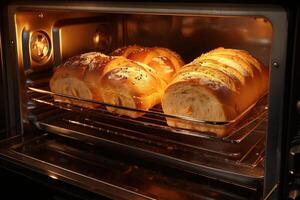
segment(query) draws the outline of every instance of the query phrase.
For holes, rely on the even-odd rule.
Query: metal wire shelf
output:
[[[262,98],[236,119],[225,122],[214,122],[210,121],[196,120],[190,117],[168,115],[163,113],[161,107],[157,106],[148,111],[139,110],[122,106],[118,106],[92,100],[81,99],[71,96],[53,93],[46,89],[35,88],[33,87],[28,87],[29,91],[33,93],[37,93],[40,95],[31,95],[31,100],[40,103],[71,111],[87,112],[95,114],[99,114],[100,113],[117,121],[123,122],[125,120],[128,124],[144,126],[179,134],[216,140],[220,140],[233,143],[239,143],[243,140],[260,124],[266,119],[267,113],[267,98],[266,96]],[[192,130],[171,127],[166,124],[166,117],[184,121],[188,123],[204,124],[205,125],[221,127],[225,127],[230,130],[230,134],[226,137],[220,138],[211,133],[203,132]],[[135,112],[141,112],[146,113],[142,116],[135,119],[129,117],[123,116],[107,111],[106,107],[110,106],[119,109],[123,109]],[[94,104],[98,106],[93,109],[78,106],[62,102],[58,102],[53,99],[56,96],[67,98],[74,100]]]

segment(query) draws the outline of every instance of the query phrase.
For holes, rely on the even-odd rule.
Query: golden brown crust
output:
[[[100,82],[102,92],[104,101],[105,102],[122,106],[144,110],[149,110],[153,106],[160,103],[160,99],[164,88],[164,83],[160,79],[154,70],[148,67],[149,66],[144,66],[123,57],[114,57],[114,59],[108,64],[104,74]],[[144,114],[140,112],[124,111],[126,110],[108,108],[111,112],[115,112],[135,118]]]
[[[180,56],[176,53],[166,48],[156,47],[142,47],[137,45],[133,45],[131,46],[123,47],[115,51],[110,55],[119,56],[123,56],[132,60],[143,63],[148,65],[157,71],[160,76],[161,80],[162,79],[167,83],[169,83],[174,75],[184,64],[184,63]]]
[[[162,99],[162,105],[163,109],[166,114],[188,116],[198,120],[217,121],[229,121],[236,118],[261,97],[267,93],[268,75],[268,70],[258,61],[246,51],[218,48],[200,56],[191,63],[183,67],[175,76],[171,83],[167,86]],[[170,126],[192,129],[207,132],[213,132],[219,136],[222,137],[228,134],[228,129],[215,126],[210,126],[181,120],[169,119],[166,120]]]
[[[50,88],[52,92],[66,94],[81,98],[91,99],[120,106],[144,110],[148,110],[153,106],[160,102],[162,91],[165,86],[163,81],[158,76],[157,72],[146,65],[140,64],[131,60],[118,56],[107,56],[102,54],[92,53],[84,54],[70,58],[62,65],[58,67],[50,81]],[[144,114],[141,112],[128,111],[107,106],[108,110],[122,115],[126,115],[132,117],[137,117]],[[58,99],[60,100],[86,107],[96,107],[89,104],[65,99]]]
[[[154,47],[155,51],[159,52],[160,55],[165,57],[169,59],[170,59],[174,66],[175,66],[177,72],[184,64],[185,64],[183,60],[180,55],[175,52],[170,50],[171,49],[159,47]]]
[[[203,60],[190,63],[196,65],[205,66],[211,68],[217,69],[225,73],[232,78],[237,80],[241,85],[244,85],[246,80],[244,76],[237,70],[228,65],[223,64],[215,60],[207,59],[203,59]]]
[[[220,53],[238,56],[246,60],[252,65],[260,71],[265,67],[255,58],[248,52],[244,50],[232,49],[226,49],[222,47],[218,47],[220,48],[215,49],[209,52],[216,54],[218,54]]]
[[[144,48],[144,47],[137,45],[130,45],[128,46],[122,47],[117,49],[110,54],[112,56],[122,56],[126,58],[128,57],[128,55],[135,51],[139,51],[140,49]]]
[[[89,85],[89,83],[84,80],[89,71],[93,71],[94,69],[95,60],[99,59],[103,59],[107,57],[106,55],[96,52],[91,52],[89,53],[83,54],[72,57],[68,59],[61,65],[56,68],[54,73],[50,81],[50,90],[55,93],[63,94],[86,99],[91,99],[95,100],[100,101],[102,100],[100,91],[97,87],[93,85]],[[92,108],[96,107],[96,104],[87,103],[80,101],[64,98],[58,96],[54,96],[56,100],[66,102],[85,107]]]

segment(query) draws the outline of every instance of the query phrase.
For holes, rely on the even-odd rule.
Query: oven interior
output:
[[[167,14],[131,12],[127,13],[86,11],[82,12],[50,9],[31,10],[27,8],[18,10],[14,16],[17,47],[17,59],[20,84],[21,107],[21,119],[26,124],[30,124],[38,129],[48,133],[43,138],[20,145],[15,145],[14,150],[29,157],[64,167],[69,170],[97,179],[97,158],[93,156],[108,153],[96,150],[98,145],[126,155],[125,157],[134,157],[174,168],[215,178],[224,181],[253,188],[262,184],[264,176],[264,160],[268,118],[268,97],[259,100],[253,108],[245,115],[241,121],[232,127],[232,133],[224,138],[219,138],[198,132],[168,127],[159,106],[155,107],[141,118],[133,119],[107,112],[105,108],[101,102],[90,102],[98,105],[97,109],[89,109],[64,103],[55,102],[53,97],[57,95],[49,92],[49,81],[53,73],[54,68],[70,57],[82,53],[97,51],[108,54],[119,47],[135,44],[145,46],[159,46],[169,48],[180,54],[186,63],[190,62],[201,54],[218,47],[243,49],[248,51],[262,62],[266,67],[270,66],[272,54],[273,34],[272,23],[266,18],[259,15],[255,16],[188,14]],[[72,165],[65,164],[61,155],[70,157]],[[78,166],[86,165],[87,169],[81,172]],[[59,152],[60,156],[55,157],[53,152]],[[105,169],[112,163],[105,163]],[[56,135],[57,139],[52,139],[52,135]],[[134,167],[129,173],[134,173]]]

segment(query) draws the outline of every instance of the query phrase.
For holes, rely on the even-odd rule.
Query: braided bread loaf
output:
[[[167,87],[162,98],[162,105],[164,113],[173,115],[188,116],[198,120],[215,121],[219,122],[233,120],[242,113],[250,106],[255,103],[258,99],[267,93],[268,83],[268,69],[264,67],[261,63],[246,51],[231,49],[217,48],[197,58],[192,62],[182,68]],[[207,125],[180,120],[167,118],[167,123],[171,126],[202,131],[215,133],[220,137],[227,136],[228,130],[221,126],[211,125]]]

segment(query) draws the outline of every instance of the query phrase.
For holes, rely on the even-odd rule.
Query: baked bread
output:
[[[116,56],[122,56],[135,61],[149,65],[149,66],[157,71],[161,79],[168,83],[170,82],[172,78],[175,74],[184,64],[184,63],[180,56],[176,53],[166,48],[156,47],[142,47],[137,45],[133,45],[131,46],[123,47],[118,49],[114,51],[111,55]]]
[[[70,58],[63,64],[57,68],[50,81],[50,90],[55,93],[64,94],[80,98],[102,101],[106,103],[120,106],[143,110],[148,110],[153,106],[160,103],[161,96],[165,85],[163,81],[158,76],[157,72],[146,65],[118,56],[107,56],[96,52],[92,52]],[[142,115],[144,113],[121,109],[117,109],[108,105],[106,110],[122,115],[126,115],[135,118]],[[81,101],[58,97],[54,99],[77,105],[91,108],[95,108],[97,104],[88,103]]]
[[[246,51],[231,49],[217,48],[197,58],[192,62],[182,68],[175,76],[164,92],[162,99],[162,106],[164,113],[172,115],[185,116],[190,117],[196,120],[200,120],[218,122],[225,122],[235,119],[247,110],[247,109],[267,93],[268,83],[268,69],[264,67],[261,63]],[[198,123],[179,119],[167,118],[167,123],[171,126],[213,133],[220,137],[224,137],[229,133],[229,129],[223,126],[213,125],[206,125],[202,123]]]
[[[68,59],[62,64],[56,68],[52,77],[50,80],[50,90],[55,93],[67,95],[83,99],[87,99],[91,100],[102,101],[100,87],[95,83],[95,79],[100,78],[103,69],[94,67],[99,60],[108,59],[108,56],[97,52],[91,52],[72,57]],[[73,104],[76,105],[90,108],[94,108],[98,105],[86,102],[58,96],[54,96],[55,100]],[[91,79],[86,77],[92,75],[90,74],[95,74],[95,77]]]
[[[112,60],[107,65],[103,74],[103,77],[101,77],[100,84],[103,101],[111,104],[126,107],[147,111],[155,105],[160,103],[162,94],[165,87],[165,83],[160,79],[156,71],[146,65],[132,61],[123,57],[112,57]],[[110,107],[106,107],[109,111],[134,118],[141,117],[144,113],[142,112],[138,112]]]

